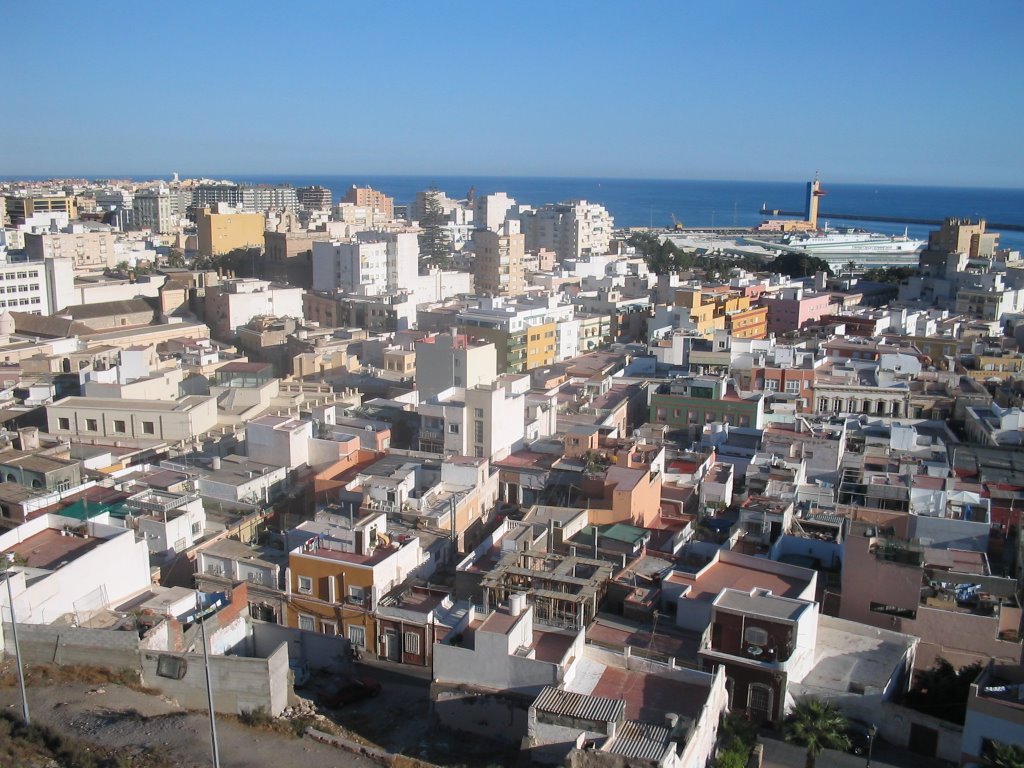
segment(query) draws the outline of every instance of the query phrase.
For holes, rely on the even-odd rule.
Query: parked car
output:
[[[321,702],[331,708],[336,708],[379,695],[381,688],[380,683],[376,679],[366,676],[360,675],[342,682],[320,695]]]
[[[846,734],[850,742],[849,751],[855,755],[863,755],[867,753],[871,746],[872,739],[878,741],[877,729],[872,737],[872,731],[875,727],[865,722],[853,719],[848,719]]]

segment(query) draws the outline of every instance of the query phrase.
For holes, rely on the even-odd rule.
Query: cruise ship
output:
[[[926,240],[910,238],[906,233],[902,235],[889,235],[852,228],[829,229],[823,231],[793,233],[777,238],[744,238],[744,243],[779,253],[789,252],[814,256],[826,261],[833,268],[843,268],[851,261],[856,261],[859,266],[864,268],[888,266],[917,266],[919,254],[927,244]]]

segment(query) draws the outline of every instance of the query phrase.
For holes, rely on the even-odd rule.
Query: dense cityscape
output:
[[[1020,529],[1024,490],[1024,261],[983,218],[944,218],[922,239],[820,221],[825,179],[808,182],[803,212],[768,214],[758,227],[619,227],[600,200],[518,201],[500,190],[424,188],[408,201],[356,183],[339,199],[326,188],[174,177],[161,180],[0,181],[0,476],[0,550],[5,556],[1,730],[13,765],[268,765],[315,758],[325,765],[787,766],[827,753],[828,765],[1020,765],[1024,732]],[[51,734],[37,753],[26,722]]]

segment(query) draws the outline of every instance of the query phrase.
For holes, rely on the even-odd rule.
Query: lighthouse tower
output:
[[[826,194],[821,188],[819,179],[817,173],[815,179],[807,184],[807,195],[805,211],[805,219],[808,224],[810,229],[817,229],[817,225],[819,201],[818,198]]]

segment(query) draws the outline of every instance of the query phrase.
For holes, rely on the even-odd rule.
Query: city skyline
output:
[[[179,8],[133,7],[114,17],[98,17],[70,4],[56,4],[57,25],[20,6],[9,12],[11,58],[33,61],[8,94],[18,118],[1,128],[4,176],[140,175],[171,168],[226,176],[338,174],[795,181],[807,178],[808,168],[828,168],[828,177],[846,183],[1019,188],[1024,165],[1013,128],[1022,108],[1016,95],[1024,62],[1011,38],[1024,16],[1019,3],[994,2],[983,15],[966,16],[955,3],[872,4],[824,9],[802,2],[772,8],[735,3],[678,7],[661,3],[630,9],[610,4],[526,4],[471,13],[456,4],[443,4],[440,12],[409,5],[398,15],[373,8],[312,4],[295,14],[267,19],[266,7],[223,3],[197,16]]]

